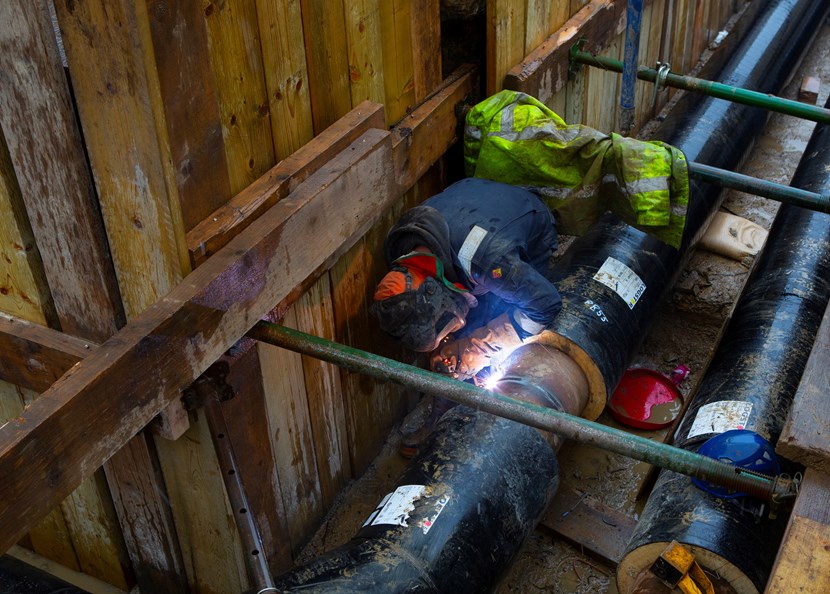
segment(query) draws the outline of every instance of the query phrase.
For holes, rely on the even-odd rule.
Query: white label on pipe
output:
[[[625,264],[609,256],[594,276],[593,279],[601,283],[615,291],[626,303],[632,310],[645,290],[646,286],[637,274]]]
[[[422,528],[423,534],[427,534],[434,524],[437,519],[450,499],[450,494],[446,494],[438,499],[434,506],[432,515],[420,521],[419,525]]]
[[[752,408],[752,403],[739,401],[721,401],[704,405],[698,411],[687,438],[712,433],[719,434],[730,430],[746,428]]]
[[[422,485],[407,485],[398,487],[393,493],[387,495],[381,502],[364,524],[364,526],[369,524],[373,525],[384,524],[407,526],[407,521],[409,518],[409,513],[414,510],[414,502],[424,493],[425,487]]]

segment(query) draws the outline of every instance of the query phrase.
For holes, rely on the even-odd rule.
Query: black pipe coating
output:
[[[778,440],[830,298],[830,215],[783,204],[778,212],[764,248],[715,355],[676,432],[675,445],[696,451],[704,441],[718,434],[701,422],[718,409],[731,410],[744,428],[758,433],[773,444]],[[764,518],[760,503],[747,500],[719,499],[695,487],[686,476],[662,470],[627,549],[631,551],[649,543],[677,541],[706,549],[733,563],[761,592],[766,584],[787,523],[785,513],[774,520]],[[830,191],[830,126],[817,125],[793,179],[793,186],[824,193]],[[718,432],[737,427],[721,425]]]
[[[583,349],[598,368],[610,396],[656,317],[657,307],[680,273],[692,247],[703,233],[722,200],[720,187],[690,180],[690,196],[686,227],[680,251],[652,237],[626,225],[612,214],[607,214],[585,235],[577,239],[554,267],[553,279],[563,300],[563,309],[554,322],[552,329]],[[759,16],[747,37],[727,63],[723,83],[775,94],[780,92],[827,12],[828,4],[804,0],[779,0],[770,4],[765,13]],[[761,109],[707,97],[691,111],[667,118],[657,133],[658,138],[681,149],[689,160],[731,170],[737,167],[751,147],[755,137],[763,128],[769,114]]]
[[[515,555],[540,518],[558,488],[558,467],[554,451],[538,431],[522,424],[458,405],[445,414],[397,482],[394,491],[382,512],[372,511],[363,527],[349,543],[276,580],[278,591],[418,593],[427,592],[475,593],[489,590],[499,577],[510,565]],[[414,489],[421,492],[406,509]]]

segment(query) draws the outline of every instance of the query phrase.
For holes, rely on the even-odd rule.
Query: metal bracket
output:
[[[582,50],[586,43],[586,38],[583,37],[578,39],[569,51],[568,72],[569,79],[572,79],[582,70],[583,64],[575,59],[576,54]]]
[[[212,365],[189,386],[182,391],[182,397],[185,409],[189,411],[204,407],[208,398],[213,398],[220,402],[232,399],[235,395],[233,388],[225,381],[230,371],[227,361],[218,361]]]
[[[670,72],[670,63],[657,61],[656,64],[656,76],[654,84],[652,100],[652,109],[656,104],[657,96],[661,88],[662,87],[666,87],[666,81],[667,77]]]

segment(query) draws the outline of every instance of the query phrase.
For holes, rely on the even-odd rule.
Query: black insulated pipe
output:
[[[368,517],[363,527],[349,543],[278,579],[275,585],[278,591],[418,593],[434,592],[471,593],[488,591],[510,564],[521,545],[536,525],[558,487],[558,466],[553,449],[539,432],[522,424],[458,405],[445,414],[397,482],[395,488]]]
[[[692,247],[696,244],[721,202],[721,187],[690,179],[691,192],[681,249],[677,250],[650,236],[626,225],[613,215],[607,214],[585,235],[577,239],[554,267],[554,281],[563,300],[563,309],[554,322],[553,330],[558,336],[557,346],[579,355],[577,359],[591,384],[593,402],[610,396],[655,318],[658,306],[680,273]],[[802,0],[780,0],[772,3],[757,19],[747,37],[726,64],[722,83],[775,94],[782,89],[827,13],[830,3]],[[752,146],[755,137],[763,128],[769,114],[765,110],[707,97],[691,111],[668,116],[657,132],[658,138],[681,149],[689,160],[729,170],[736,169]],[[595,419],[603,409],[594,407],[583,416]]]
[[[754,431],[774,445],[778,440],[830,297],[830,216],[784,204],[777,214],[761,256],[749,280],[710,367],[691,401],[675,436],[675,445],[695,451],[708,439],[729,429],[742,428]],[[654,559],[672,539],[692,547],[701,563],[715,565],[722,576],[729,576],[738,592],[763,591],[786,526],[787,517],[766,518],[760,503],[745,499],[719,499],[694,486],[687,477],[668,471],[662,471],[648,500],[619,570],[618,582],[629,583],[642,569],[642,560]],[[811,138],[791,184],[822,193],[830,190],[830,126],[819,125]]]

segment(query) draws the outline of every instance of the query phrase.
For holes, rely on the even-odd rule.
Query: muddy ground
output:
[[[752,258],[735,261],[698,248],[674,287],[670,300],[664,304],[653,328],[631,363],[631,367],[647,367],[668,375],[677,364],[683,363],[691,369],[690,375],[679,387],[684,396],[691,394],[703,376],[753,263]],[[515,563],[494,591],[498,594],[553,592],[570,593],[617,593],[613,567],[590,557],[543,529],[537,529],[519,553]],[[636,520],[648,494],[650,469],[647,464],[578,444],[567,443],[559,453],[563,486],[596,498],[606,505]],[[343,493],[321,529],[302,554],[307,561],[348,540],[394,483],[406,463],[397,453],[401,433],[419,425],[425,411],[425,402],[414,410],[391,435],[385,447],[366,474]],[[766,180],[787,184],[796,168],[815,124],[773,113],[763,134],[740,171]],[[803,76],[818,76],[822,83],[818,104],[823,105],[830,89],[830,26],[825,26],[782,96],[796,98]],[[748,219],[768,229],[774,218],[778,203],[730,190],[722,209]],[[666,430],[639,434],[662,440],[668,435]],[[599,422],[620,427],[606,412]]]

